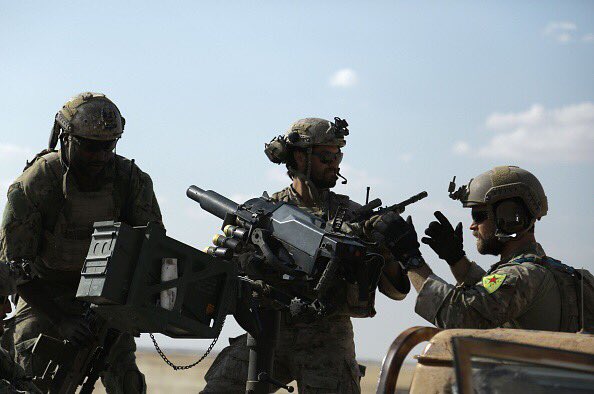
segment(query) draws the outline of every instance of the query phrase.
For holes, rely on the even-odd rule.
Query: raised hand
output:
[[[450,266],[459,261],[465,254],[463,247],[462,225],[461,221],[454,229],[448,219],[440,212],[436,211],[434,215],[438,220],[431,222],[425,232],[427,236],[420,240],[431,247],[441,259],[445,260]]]

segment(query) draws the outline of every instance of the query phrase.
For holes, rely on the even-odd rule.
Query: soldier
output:
[[[0,259],[31,262],[32,279],[16,287],[19,298],[12,336],[12,344],[16,360],[25,370],[28,375],[37,376],[43,374],[44,360],[32,354],[32,346],[40,333],[70,341],[75,344],[84,344],[93,334],[87,322],[81,317],[85,307],[74,299],[83,263],[89,247],[94,222],[109,220],[123,221],[131,225],[145,225],[150,221],[161,222],[161,215],[150,177],[136,166],[134,162],[115,154],[116,143],[123,133],[125,121],[116,105],[101,93],[82,93],[65,103],[56,115],[49,148],[37,156],[9,188],[0,235]],[[137,368],[134,355],[135,343],[130,335],[122,335],[114,346],[109,358],[110,368],[101,378],[109,393],[146,392],[144,377]],[[59,139],[60,151],[53,151]]]
[[[373,298],[365,303],[359,303],[352,295],[358,292],[346,281],[337,279],[336,285],[341,305],[333,314],[311,323],[292,322],[287,315],[283,315],[279,339],[275,352],[274,365],[274,378],[286,384],[296,379],[300,393],[319,393],[324,392],[359,393],[361,372],[356,361],[351,317],[370,317],[375,314]],[[272,196],[273,200],[286,202],[300,207],[327,221],[333,218],[340,205],[346,209],[345,223],[358,205],[345,196],[334,193],[330,190],[340,176],[339,165],[343,156],[341,148],[345,146],[345,137],[348,133],[347,122],[336,117],[334,123],[323,119],[307,118],[294,122],[284,136],[279,136],[266,145],[265,152],[270,160],[276,164],[285,163],[292,182],[290,186]],[[246,335],[230,340],[230,345],[219,354],[205,377],[207,384],[203,393],[244,393],[248,371],[248,349],[246,345]],[[411,286],[395,261],[387,260],[379,280],[379,289],[389,297],[396,300],[403,299]],[[355,231],[342,225],[345,232]]]
[[[538,179],[530,172],[514,166],[500,166],[479,175],[450,195],[471,209],[472,221],[470,228],[476,238],[478,253],[499,255],[501,259],[486,272],[475,263],[468,260],[463,249],[462,223],[454,229],[442,212],[434,212],[437,220],[429,224],[422,241],[431,247],[450,267],[458,283],[455,287],[436,276],[422,258],[416,233],[410,216],[406,222],[399,216],[383,218],[373,227],[388,238],[397,240],[391,243],[391,250],[407,269],[409,277],[418,293],[415,310],[423,318],[441,328],[491,328],[500,327],[555,331],[577,332],[580,326],[578,307],[579,303],[578,280],[581,274],[592,277],[587,271],[579,272],[546,255],[542,247],[536,242],[534,230],[535,222],[545,216],[548,208],[546,195]]]

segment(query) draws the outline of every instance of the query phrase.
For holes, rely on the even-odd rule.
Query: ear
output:
[[[297,150],[293,152],[293,153],[296,165],[297,165],[297,169],[298,171],[302,171],[305,169],[306,165],[306,153],[302,151]]]

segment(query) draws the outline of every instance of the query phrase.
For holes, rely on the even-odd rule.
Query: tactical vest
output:
[[[530,262],[544,266],[553,276],[559,290],[561,299],[561,314],[560,331],[567,332],[578,332],[583,326],[587,331],[594,332],[594,278],[590,272],[586,270],[580,270],[564,264],[557,260],[547,256],[540,257],[536,255],[525,255],[510,261],[519,264],[526,262]],[[582,285],[583,287],[583,297],[582,294]]]
[[[129,211],[127,204],[131,186],[135,166],[133,160],[128,163],[122,157],[116,156],[115,161],[115,175],[112,182],[106,183],[99,191],[82,192],[73,184],[68,184],[68,197],[64,196],[62,184],[65,172],[64,168],[57,152],[53,152],[35,159],[35,161],[42,159],[46,161],[53,176],[52,183],[52,191],[55,195],[46,199],[48,205],[40,207],[43,218],[43,232],[39,255],[34,264],[44,279],[61,281],[61,274],[78,273],[82,267],[89,248],[94,222],[98,221],[113,220],[125,221]]]

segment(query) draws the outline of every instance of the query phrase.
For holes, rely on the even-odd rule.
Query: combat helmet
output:
[[[125,120],[122,116],[117,106],[102,93],[84,92],[72,98],[63,105],[56,115],[50,139],[49,145],[50,149],[54,149],[61,133],[96,140],[108,141],[120,138],[123,132],[125,124]]]
[[[487,205],[492,207],[498,229],[506,233],[518,233],[531,227],[535,221],[540,219],[547,214],[548,208],[547,198],[540,182],[532,173],[516,166],[498,166],[471,179],[468,184],[462,186],[454,192],[455,186],[454,180],[450,185],[450,198],[461,201],[464,207],[471,207],[479,205]]]
[[[305,175],[305,179],[309,178],[310,165],[308,164],[306,174],[299,174],[296,168],[289,165],[291,152],[296,149],[301,149],[306,151],[308,155],[308,163],[311,161],[311,152],[314,145],[332,145],[340,147],[344,147],[346,144],[345,136],[349,134],[348,123],[343,119],[335,117],[333,122],[319,118],[306,118],[298,120],[291,125],[284,135],[280,135],[272,139],[270,143],[265,144],[265,153],[271,162],[277,164],[286,163],[290,174],[298,175]]]

